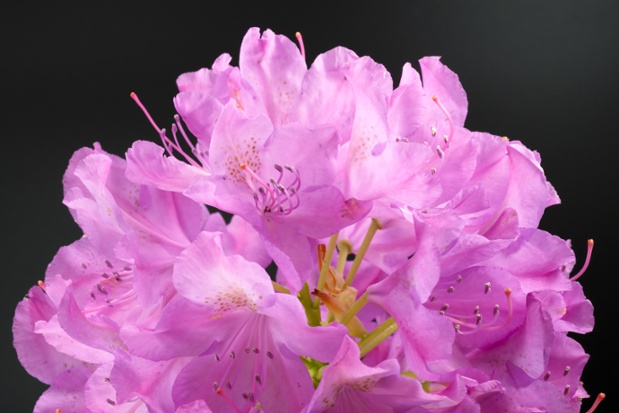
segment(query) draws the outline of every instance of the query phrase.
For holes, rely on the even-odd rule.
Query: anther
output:
[[[563,375],[564,377],[568,375],[571,369],[571,367],[570,366],[566,366],[564,370]]]
[[[438,171],[437,170],[434,166],[432,169],[431,167],[431,173],[434,174]]]
[[[80,265],[82,269],[87,269],[87,265],[85,263],[81,263]]]
[[[256,354],[260,353],[259,352],[259,349],[255,347],[251,349],[253,350],[252,351]]]
[[[113,406],[117,405],[116,404],[116,402],[108,398],[107,397],[106,402],[109,404]]]
[[[459,283],[462,281],[462,276],[460,275],[459,274],[456,278],[456,282]]]
[[[233,351],[230,352],[230,357],[231,359],[235,359],[235,352]]]
[[[437,132],[437,131],[435,126],[431,126],[431,132],[432,136],[435,136]]]
[[[473,314],[475,314],[479,313],[479,308],[480,308],[478,305],[474,307],[474,311]]]
[[[258,384],[262,385],[261,379],[259,375],[257,375],[255,376],[255,380]]]
[[[543,380],[546,381],[548,381],[551,376],[551,371],[547,371],[544,376]]]
[[[564,389],[564,393],[563,391],[564,396],[567,396],[570,390],[571,385],[567,384]]]
[[[39,280],[37,283],[38,286],[45,292],[46,292],[46,285],[43,281]]]
[[[104,262],[108,268],[111,268],[109,269],[113,268],[113,266],[110,261],[106,259]]]
[[[477,315],[476,313],[476,325],[479,325],[481,323],[482,319],[482,314],[478,313]]]
[[[108,295],[108,292],[106,288],[102,284],[98,283],[96,285],[97,290],[103,294],[106,295]]]
[[[266,354],[268,358],[273,359],[273,354],[269,351],[267,351]]]
[[[216,361],[220,362],[220,358],[216,353],[215,356]]]
[[[491,284],[490,282],[486,282],[485,285],[485,294],[488,294],[491,290]]]
[[[444,153],[443,149],[439,146],[437,146],[436,151],[437,149],[437,153],[440,158],[443,158],[444,154]]]
[[[453,293],[455,291],[455,287],[454,286],[450,286],[447,290],[448,293]]]

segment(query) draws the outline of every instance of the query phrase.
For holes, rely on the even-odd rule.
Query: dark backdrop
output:
[[[601,411],[619,411],[619,394],[614,374],[619,372],[612,327],[617,319],[616,212],[619,87],[619,3],[615,1],[432,1],[366,2],[267,2],[177,2],[162,7],[150,2],[127,2],[123,6],[94,1],[72,6],[10,2],[0,14],[2,124],[1,129],[1,255],[2,273],[0,334],[3,366],[0,382],[2,411],[29,412],[45,387],[27,375],[18,362],[11,343],[11,325],[14,308],[30,286],[43,277],[46,266],[58,248],[81,236],[62,203],[61,177],[73,151],[99,140],[107,151],[121,155],[135,139],[158,139],[128,94],[137,91],[160,124],[171,123],[176,76],[211,64],[215,57],[226,51],[237,57],[241,39],[249,26],[268,28],[293,38],[296,31],[303,32],[309,62],[319,53],[341,44],[386,65],[397,81],[403,64],[426,55],[443,55],[443,62],[458,73],[470,100],[467,128],[509,136],[539,151],[548,177],[559,193],[564,203],[548,210],[541,227],[571,240],[581,263],[589,236],[597,240],[592,265],[582,280],[585,291],[596,307],[596,330],[580,340],[592,356],[583,378],[591,395],[604,390],[609,396]]]

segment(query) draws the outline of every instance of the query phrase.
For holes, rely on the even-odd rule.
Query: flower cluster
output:
[[[341,46],[318,56],[308,69],[300,36],[298,46],[286,37],[252,28],[242,42],[238,68],[225,53],[210,68],[180,75],[174,104],[178,114],[169,132],[157,126],[135,94],[131,95],[158,132],[162,145],[137,140],[123,158],[106,153],[99,144],[75,152],[64,177],[65,202],[85,236],[58,251],[42,280],[17,307],[13,328],[15,348],[27,372],[51,386],[36,403],[35,412],[410,412],[578,412],[587,395],[579,379],[589,355],[568,333],[588,333],[593,327],[593,309],[577,280],[587,266],[593,244],[591,240],[584,269],[572,275],[575,259],[570,243],[537,228],[545,208],[560,201],[541,168],[539,155],[517,141],[464,129],[468,100],[457,76],[433,56],[420,60],[421,75],[406,63],[396,89],[386,68]]]

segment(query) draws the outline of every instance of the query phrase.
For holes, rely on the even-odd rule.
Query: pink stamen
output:
[[[255,172],[244,163],[240,163],[240,168],[246,172],[249,176],[249,177],[254,179],[255,180],[260,184],[262,188],[269,192],[270,197],[273,198],[274,196],[273,192],[269,185],[264,182]],[[251,184],[251,179],[248,179],[248,185],[254,190],[252,182]]]
[[[155,129],[159,134],[161,132],[161,128],[159,128],[145,107],[139,99],[136,93],[131,91],[130,96],[134,101],[135,101],[138,106],[143,112],[151,124]]]
[[[195,161],[195,160],[185,153],[180,144],[176,136],[177,130],[180,129],[183,136],[193,151],[195,148],[186,135],[181,126],[179,129],[180,122],[177,118],[178,115],[175,116],[175,124],[172,125],[172,133],[174,141],[167,137],[165,129],[159,128],[146,108],[139,99],[136,93],[131,92],[130,96],[146,116],[148,120],[159,135],[163,145],[168,154],[172,156],[175,151],[183,156],[187,162],[196,167],[201,168],[203,167]]]
[[[302,36],[300,32],[296,32],[295,35],[296,38],[299,44],[299,47],[303,60],[306,60],[305,49],[303,40]]]
[[[441,110],[445,115],[448,121],[450,129],[449,135],[446,137],[444,137],[445,146],[444,144],[443,149],[444,150],[448,148],[453,137],[454,131],[454,127],[452,119],[448,111],[447,110],[436,95],[435,94],[432,98],[433,101],[438,105]]]
[[[300,175],[294,167],[288,166],[282,167],[278,165],[273,166],[279,173],[278,179],[272,178],[267,182],[263,181],[247,164],[242,163],[238,166],[247,174],[246,182],[253,192],[253,196],[256,208],[262,213],[274,213],[280,215],[288,215],[301,204],[298,195],[298,191],[301,186],[301,182]],[[292,181],[287,187],[282,184],[284,176],[284,169],[294,174]],[[256,189],[256,182],[259,186]]]
[[[507,326],[510,322],[513,316],[513,305],[511,297],[511,292],[512,292],[510,288],[506,288],[504,291],[505,296],[506,296],[508,307],[508,314],[506,319],[503,324],[499,326],[491,327],[488,328],[488,330],[492,331],[501,329]]]
[[[215,390],[216,394],[222,397],[233,410],[237,413],[243,413],[234,403],[221,388],[222,387],[217,387]]]
[[[590,262],[591,257],[594,244],[594,240],[589,238],[588,243],[587,252],[584,264],[580,271],[577,274],[570,278],[570,281],[575,281],[582,276],[588,267]]]
[[[594,413],[594,412],[600,404],[605,398],[606,397],[605,393],[599,393],[595,400],[593,405],[592,406],[586,413]]]

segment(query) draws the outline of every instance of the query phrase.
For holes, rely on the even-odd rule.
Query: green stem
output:
[[[343,274],[348,255],[352,250],[352,246],[349,241],[345,240],[338,241],[338,252],[339,250],[338,261],[336,272],[339,274]]]
[[[395,332],[399,328],[392,317],[380,325],[379,327],[359,342],[360,352],[360,357],[364,356],[377,346],[383,341]],[[374,335],[374,333],[380,328],[382,329],[378,334]],[[373,337],[368,340],[368,336],[369,337],[373,335]]]
[[[355,257],[345,281],[345,287],[350,286],[354,280],[354,279],[362,261],[377,230],[382,228],[378,220],[372,217],[371,225]]]
[[[290,290],[286,287],[274,281],[272,281],[272,283],[274,290],[281,293],[290,294]]]
[[[347,325],[349,321],[353,318],[368,301],[368,292],[366,291],[348,310],[340,321],[342,325]]]
[[[361,340],[358,344],[360,348],[366,345],[366,343],[374,339],[374,337],[378,335],[395,323],[395,321],[392,316],[390,318],[386,320],[378,326],[370,333]]]
[[[313,326],[317,326],[321,325],[321,318],[320,311],[319,307],[315,307],[310,293],[309,288],[306,282],[301,289],[298,294],[298,298],[304,308],[308,322],[308,325]]]

